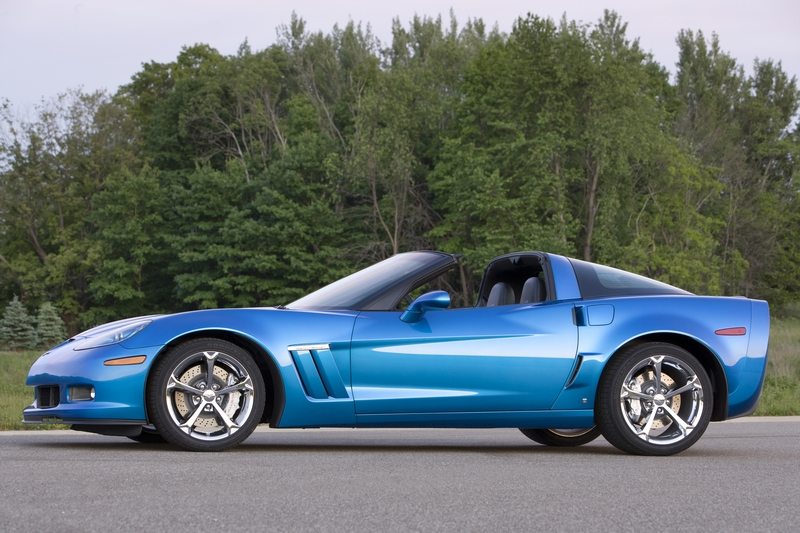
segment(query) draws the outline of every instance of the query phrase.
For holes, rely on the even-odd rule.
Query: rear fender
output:
[[[611,305],[614,309],[612,321],[607,324],[592,326],[579,321],[579,351],[573,376],[554,405],[553,409],[575,409],[593,407],[597,386],[608,361],[619,351],[637,343],[655,341],[670,342],[688,350],[701,361],[714,383],[715,399],[714,420],[722,420],[736,414],[741,408],[742,399],[735,394],[742,380],[749,371],[748,346],[749,335],[725,336],[714,334],[717,329],[741,326],[751,329],[751,300],[740,298],[681,296],[653,296],[595,300],[591,304]],[[745,404],[752,394],[752,387],[748,383],[746,397]]]

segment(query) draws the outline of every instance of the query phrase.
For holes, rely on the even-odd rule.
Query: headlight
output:
[[[151,321],[147,321],[137,322],[129,324],[107,331],[86,339],[79,343],[74,349],[77,350],[82,350],[94,348],[116,344],[128,339],[145,328]]]

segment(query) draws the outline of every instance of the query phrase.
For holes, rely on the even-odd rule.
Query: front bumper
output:
[[[23,410],[23,423],[95,424],[100,425],[131,424],[145,424],[147,419],[145,405],[145,392],[147,377],[152,362],[161,347],[129,349],[121,345],[115,345],[86,350],[74,350],[72,343],[66,343],[44,354],[32,365],[25,384],[36,388],[34,402]],[[108,366],[104,364],[106,360],[145,355],[144,363],[122,366]],[[89,386],[94,392],[93,398],[87,399],[71,398],[71,392]],[[38,397],[46,392],[47,397]]]

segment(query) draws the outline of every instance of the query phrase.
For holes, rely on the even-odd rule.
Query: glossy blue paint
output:
[[[768,334],[770,323],[769,309],[766,302],[758,300],[751,300],[751,319],[748,336],[747,363],[741,369],[738,378],[738,387],[729,391],[729,417],[744,416],[750,414],[755,410],[763,385],[766,373],[768,342]]]
[[[445,309],[449,307],[451,302],[449,294],[444,291],[433,291],[424,294],[415,299],[409,306],[400,316],[400,320],[410,323],[417,322],[422,319],[426,311],[438,309]]]
[[[719,362],[724,370],[729,392],[727,417],[743,415],[750,400],[754,403],[760,392],[760,382],[749,377],[747,368],[752,364],[757,368],[765,364],[766,350],[765,340],[768,335],[768,311],[765,302],[736,298],[686,296],[676,296],[625,297],[605,300],[615,308],[613,326],[596,326],[586,325],[579,328],[579,353],[583,358],[583,362],[572,385],[564,390],[554,405],[554,409],[572,409],[594,405],[597,384],[605,364],[614,353],[629,343],[648,335],[663,333],[684,336],[705,346]],[[715,330],[726,327],[751,324],[751,308],[755,305],[765,313],[767,322],[756,325],[757,333],[743,336],[719,336],[714,334]],[[748,340],[751,336],[757,338],[754,355],[748,354]],[[763,380],[763,373],[757,377]]]
[[[450,297],[441,292],[422,295],[407,311],[413,320],[404,322],[401,311],[324,310],[260,308],[199,311],[150,317],[146,328],[119,344],[75,351],[82,342],[138,319],[101,326],[47,352],[32,365],[26,384],[61,386],[61,404],[52,408],[28,407],[23,416],[30,422],[46,417],[76,423],[106,420],[140,425],[148,420],[144,395],[151,366],[165,350],[187,338],[222,335],[241,343],[275,371],[277,402],[271,425],[280,427],[358,426],[503,427],[585,427],[591,425],[597,384],[609,359],[622,347],[653,334],[681,335],[705,347],[722,368],[728,389],[728,417],[745,415],[754,409],[764,380],[770,315],[766,302],[741,298],[704,297],[689,295],[636,296],[582,300],[571,263],[562,256],[546,253],[546,266],[556,297],[543,303],[455,309],[446,309]],[[94,385],[97,395],[93,401],[71,401],[65,393],[70,385]],[[104,366],[106,359],[146,355],[143,365]],[[746,326],[746,336],[718,336],[715,329]]]
[[[613,305],[603,304],[593,305],[586,306],[587,320],[589,326],[603,326],[611,324],[614,318],[614,309]]]
[[[55,409],[28,409],[25,415],[38,416],[59,417],[66,420],[122,419],[144,421],[145,415],[143,384],[146,378],[148,362],[153,360],[157,350],[149,349],[130,350],[120,345],[77,351],[73,349],[73,343],[69,343],[44,354],[31,367],[26,384],[30,386],[45,385],[60,385],[60,405]],[[75,385],[92,385],[95,389],[95,401],[71,401],[67,394],[68,388]],[[145,364],[128,366],[104,366],[104,361],[114,358],[135,356],[144,354],[147,358]]]
[[[550,267],[555,287],[555,297],[559,300],[563,301],[568,300],[577,300],[581,298],[580,292],[572,265],[566,257],[555,254],[545,254]]]
[[[80,404],[81,413],[92,413],[91,418],[130,420],[146,419],[144,396],[147,376],[154,360],[169,345],[191,336],[213,336],[222,333],[241,339],[261,349],[274,365],[280,377],[283,408],[277,415],[273,425],[284,427],[316,426],[324,422],[331,425],[350,426],[356,422],[352,398],[347,385],[348,397],[315,399],[309,397],[302,383],[289,347],[295,345],[328,343],[332,358],[341,376],[350,376],[350,339],[356,312],[308,311],[257,308],[195,311],[154,318],[148,327],[122,344],[88,351],[73,351],[69,344],[60,347],[45,355],[32,367],[27,380],[27,385],[64,384],[80,381],[92,383],[97,379],[113,381],[109,388],[98,387],[96,401]],[[147,353],[147,362],[136,367],[135,376],[128,376],[133,367],[102,367],[102,359]],[[65,401],[57,407],[46,409],[27,408],[25,418],[46,415],[52,417],[64,416],[77,407]],[[107,411],[102,404],[106,397],[129,399],[126,410]],[[96,361],[85,356],[99,353]]]
[[[593,411],[589,409],[577,410],[510,411],[489,411],[458,413],[410,413],[358,415],[358,427],[429,427],[452,428],[497,428],[501,427],[512,428],[575,428],[590,427],[594,424]]]
[[[577,329],[572,320],[572,303],[553,303],[546,304],[455,309],[426,314],[419,322],[409,324],[400,320],[397,312],[362,312],[356,320],[351,350],[353,391],[357,414],[498,411],[512,411],[548,409],[562,389],[574,362],[577,345]]]

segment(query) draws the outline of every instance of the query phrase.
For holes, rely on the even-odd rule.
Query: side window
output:
[[[401,299],[396,308],[398,310],[403,310],[409,306],[416,298],[428,292],[439,290],[444,290],[450,295],[451,301],[450,309],[454,308],[471,307],[472,305],[467,292],[468,287],[464,287],[468,280],[464,280],[461,270],[457,265],[456,267],[441,275],[433,279],[416,286]]]
[[[570,259],[577,278],[581,293],[584,298],[593,298],[611,296],[659,294],[690,294],[683,290],[664,283],[629,272],[606,266],[591,263],[575,259]]]
[[[494,260],[487,268],[482,282],[477,306],[497,306],[519,304],[536,304],[546,301],[549,296],[547,280],[539,256],[531,254],[527,255],[519,255],[505,256]]]

